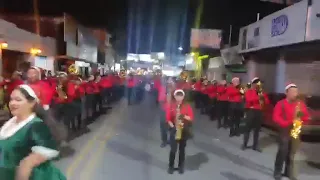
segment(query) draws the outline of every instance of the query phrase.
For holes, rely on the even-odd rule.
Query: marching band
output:
[[[152,79],[153,83],[152,91],[160,110],[161,147],[170,146],[168,174],[172,174],[174,170],[174,164],[177,151],[179,159],[178,168],[180,174],[184,174],[185,152],[187,140],[193,137],[192,128],[194,113],[192,107],[189,103],[191,96],[196,106],[202,114],[207,114],[212,121],[217,119],[217,128],[229,128],[230,137],[243,135],[242,150],[247,150],[251,131],[253,134],[253,150],[261,152],[259,145],[259,135],[263,121],[263,110],[270,102],[267,95],[263,90],[262,83],[258,77],[253,78],[251,82],[243,86],[238,77],[234,77],[229,86],[226,80],[216,81],[209,81],[205,76],[198,80],[189,81],[186,74],[182,72],[179,80],[168,79],[165,83],[161,80],[163,75],[157,71]],[[93,122],[96,118],[107,110],[106,106],[126,95],[130,105],[142,100],[146,79],[140,74],[129,73],[127,77],[126,70],[121,70],[119,74],[110,73],[102,76],[98,72],[94,72],[87,78],[80,75],[75,66],[71,65],[66,72],[55,72],[56,76],[52,76],[51,72],[44,73],[44,70],[37,67],[30,67],[26,74],[26,81],[22,81],[22,72],[15,71],[10,80],[3,80],[0,85],[5,91],[2,107],[9,106],[11,92],[26,83],[32,90],[33,96],[41,106],[43,120],[50,130],[54,138],[59,142],[61,147],[65,145],[67,141],[81,131],[87,129],[87,125]],[[282,168],[285,163],[285,175],[292,179],[296,178],[295,169],[293,158],[298,146],[301,124],[309,119],[308,112],[304,103],[298,99],[298,87],[294,84],[290,84],[285,88],[287,97],[276,104],[273,114],[273,119],[279,126],[281,130],[279,136],[279,149],[276,156],[274,172],[274,179],[280,180],[282,175]],[[245,119],[244,132],[240,131],[241,119]],[[52,122],[57,119],[57,123]]]

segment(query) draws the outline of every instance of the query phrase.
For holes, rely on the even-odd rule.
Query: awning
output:
[[[93,62],[83,59],[73,57],[64,55],[59,55],[54,57],[57,59],[67,59],[77,61],[81,61],[92,64],[99,64],[97,62]]]
[[[236,73],[246,73],[247,71],[247,69],[245,65],[241,64],[235,64],[231,65],[225,65],[226,68],[230,71]]]

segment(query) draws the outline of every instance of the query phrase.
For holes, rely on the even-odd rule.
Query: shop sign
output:
[[[313,2],[312,0],[312,4],[309,8],[307,18],[308,16],[307,21],[306,36],[305,41],[310,41],[319,40],[320,38],[320,1],[318,1],[314,0]]]
[[[307,0],[295,4],[284,9],[280,11],[274,13],[266,17],[261,20],[261,48],[267,48],[280,46],[289,45],[297,43],[304,42],[305,36],[305,31],[307,15],[308,2]]]
[[[281,46],[294,44],[302,42],[305,40],[306,24],[308,8],[308,2],[309,1],[305,0],[288,7],[282,10],[276,12],[266,17],[261,20],[240,29],[239,42],[240,47],[239,52],[241,53],[259,50],[261,49]]]

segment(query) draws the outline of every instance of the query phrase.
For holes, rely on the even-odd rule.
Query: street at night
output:
[[[269,130],[264,129],[261,136],[261,145],[263,153],[256,152],[249,149],[243,152],[240,148],[242,141],[242,137],[229,138],[228,131],[223,129],[217,130],[216,125],[216,121],[211,121],[205,116],[196,113],[194,129],[194,139],[188,142],[185,170],[185,174],[181,175],[176,172],[172,175],[167,175],[169,146],[160,149],[160,139],[159,118],[156,107],[149,97],[140,105],[129,106],[123,101],[118,104],[109,114],[100,118],[99,121],[90,126],[91,132],[73,141],[72,146],[80,150],[73,156],[60,160],[57,164],[68,176],[72,180],[87,180],[91,179],[100,180],[110,179],[115,180],[127,180],[131,179],[148,180],[177,179],[192,180],[196,179],[207,180],[268,180],[272,179],[273,171],[273,165],[277,148],[275,138],[271,135]],[[303,143],[301,150],[297,155],[300,171],[299,179],[304,180],[318,180],[320,173],[319,169],[313,167],[306,161],[320,162],[316,155],[320,147],[320,143]],[[122,108],[116,108],[123,104]]]

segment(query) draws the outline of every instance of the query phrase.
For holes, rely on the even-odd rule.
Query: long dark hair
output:
[[[46,124],[55,140],[56,140],[59,142],[63,141],[67,139],[67,130],[63,125],[58,123],[53,117],[53,116],[50,111],[45,110],[42,106],[42,105],[37,102],[34,107],[33,110],[33,111],[36,115],[38,117]],[[36,101],[35,97],[32,97],[28,92],[28,91],[23,88],[20,87],[16,88],[16,89],[20,91],[27,100],[28,102],[32,102]]]

